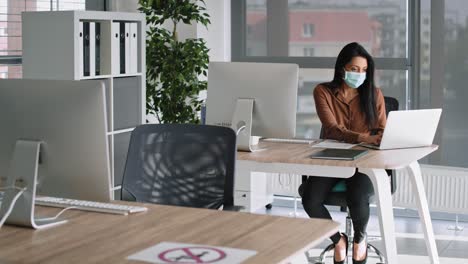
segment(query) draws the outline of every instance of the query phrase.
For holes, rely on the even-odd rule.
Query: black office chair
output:
[[[137,127],[132,133],[123,178],[121,200],[201,208],[219,209],[222,205],[223,210],[238,210],[242,207],[234,207],[234,173],[236,153],[236,136],[234,131],[229,128],[217,126],[182,124],[145,124]]]
[[[352,221],[347,209],[346,194],[345,196],[346,189],[345,180],[341,180],[334,186],[324,203],[325,205],[338,206],[342,212],[347,212],[348,214],[346,218],[346,228],[345,233],[348,237],[348,243],[350,244],[348,248],[352,248],[353,239],[352,232]],[[398,110],[399,106],[398,100],[394,98],[390,97],[384,97],[385,101],[386,112],[387,116],[390,111]],[[318,260],[315,264],[323,264],[327,253],[335,248],[333,243],[325,248],[321,253]],[[396,189],[396,180],[394,174],[392,170],[386,170],[390,178],[391,191],[392,195]],[[374,246],[370,243],[368,243],[368,249],[374,251],[380,259],[380,263],[385,263],[384,257],[382,253]],[[302,198],[303,185],[299,186],[299,193]],[[306,181],[308,176],[303,174],[302,179],[302,184]],[[374,197],[371,197],[371,202],[374,202]],[[322,138],[322,131],[321,136]]]

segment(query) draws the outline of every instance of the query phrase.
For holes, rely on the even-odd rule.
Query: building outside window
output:
[[[86,0],[0,0],[0,78],[22,78],[22,72],[21,59],[22,53],[21,20],[21,12],[26,11],[44,11],[67,10],[85,10]]]

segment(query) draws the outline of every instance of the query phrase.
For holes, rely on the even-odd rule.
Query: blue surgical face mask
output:
[[[344,80],[349,87],[353,88],[357,88],[364,83],[364,82],[366,78],[366,73],[361,73],[355,72],[345,71],[345,75]]]

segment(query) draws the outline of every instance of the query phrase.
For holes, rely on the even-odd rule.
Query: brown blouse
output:
[[[322,124],[322,138],[327,139],[333,139],[350,143],[358,143],[359,136],[363,137],[370,136],[373,131],[379,134],[383,133],[385,127],[386,121],[385,101],[381,90],[377,88],[376,95],[377,121],[375,126],[371,128],[368,127],[365,116],[360,107],[360,99],[356,89],[349,98],[345,98],[342,89],[337,89],[334,91],[324,85],[318,84],[314,90],[313,94],[317,113]]]

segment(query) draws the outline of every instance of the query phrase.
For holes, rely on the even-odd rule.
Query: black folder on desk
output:
[[[352,149],[341,149],[331,148],[328,148],[315,152],[309,156],[310,158],[317,159],[322,159],[341,160],[354,160],[364,155],[368,152],[368,150]]]

